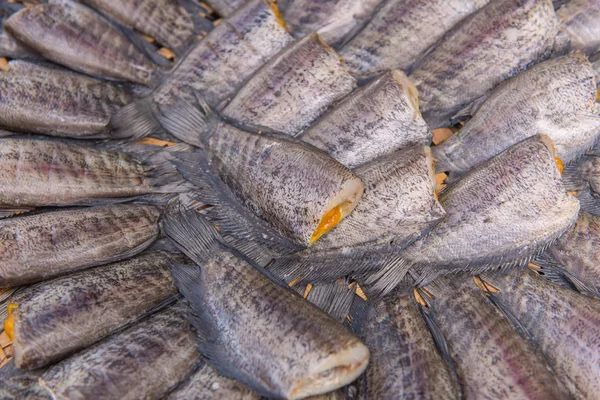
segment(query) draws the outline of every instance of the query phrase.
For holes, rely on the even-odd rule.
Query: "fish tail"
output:
[[[333,318],[342,324],[348,316],[354,299],[356,289],[356,283],[351,281],[347,278],[342,278],[335,282],[313,285],[306,298],[310,302],[329,314]]]
[[[369,311],[371,307],[371,303],[368,301],[362,298],[356,293],[353,297],[352,303],[349,310],[347,319],[345,320],[344,325],[350,329],[354,333],[360,336],[361,331],[363,322],[366,320]]]
[[[560,262],[555,259],[553,255],[546,251],[534,259],[533,263],[540,268],[535,270],[538,274],[555,283],[578,291],[585,294],[594,294],[597,292],[576,277],[572,276],[564,266]]]
[[[600,216],[600,198],[592,193],[591,189],[588,185],[585,189],[580,191],[576,196],[580,203],[580,209],[594,215]]]
[[[159,122],[154,116],[153,108],[154,106],[151,95],[149,96],[124,106],[112,115],[109,125],[112,130],[112,138],[134,138],[138,139],[154,133],[160,133],[162,129]]]
[[[197,35],[202,35],[204,36],[214,28],[213,19],[208,13],[208,10],[190,0],[179,0],[179,4],[181,4],[189,13],[192,17],[194,28],[194,33]]]
[[[409,270],[413,265],[411,262],[399,256],[391,256],[379,271],[367,278],[366,283],[369,295],[378,297],[387,295],[403,281]]]
[[[201,264],[208,260],[223,247],[222,239],[215,226],[205,219],[201,214],[194,210],[185,210],[179,202],[176,202],[170,206],[163,219],[163,231],[175,244],[181,251],[197,263]]]
[[[172,146],[162,148],[142,159],[147,166],[148,176],[151,180],[156,193],[173,195],[171,194],[186,192],[193,189],[194,185],[186,180],[180,173],[174,163],[178,156],[182,152],[191,150],[191,146],[180,143]]]
[[[567,190],[575,190],[585,185],[584,181],[579,170],[577,163],[572,163],[565,166],[561,175],[562,179],[564,185]]]
[[[200,147],[205,147],[204,144],[213,132],[221,119],[219,115],[212,110],[211,106],[195,92],[196,102],[192,104],[186,100],[180,99],[173,105],[161,105],[158,119],[161,125],[171,134],[177,138],[187,143]]]

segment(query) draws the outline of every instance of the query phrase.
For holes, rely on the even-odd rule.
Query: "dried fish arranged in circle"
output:
[[[399,69],[408,73],[423,54],[454,26],[461,22],[464,18],[488,4],[490,0],[388,0],[383,3],[376,13],[362,29],[339,50],[347,68],[357,78],[366,79],[391,69]]]
[[[0,183],[2,194],[0,198],[0,215],[7,216],[21,208],[30,208],[38,206],[60,206],[82,204],[103,204],[120,201],[125,201],[128,197],[152,194],[168,194],[189,190],[189,186],[184,181],[170,161],[168,156],[170,149],[161,150],[152,155],[148,155],[145,161],[138,160],[128,154],[64,141],[11,138],[2,138],[0,142]],[[187,147],[176,146],[173,151],[181,150]]]
[[[459,111],[488,92],[504,80],[514,75],[532,63],[540,61],[552,52],[559,29],[559,24],[550,0],[496,0],[472,15],[465,21],[450,32],[419,62],[409,76],[416,84],[419,94],[423,116],[431,129],[451,125],[451,118]]]
[[[48,3],[36,5],[16,13],[4,22],[5,29],[22,43],[36,51],[44,57],[57,63],[87,74],[103,78],[130,81],[152,87],[158,85],[162,71],[119,31],[109,21],[86,6],[71,0],[52,0]]]
[[[385,0],[286,0],[282,9],[282,15],[292,34],[297,38],[302,37],[312,32],[318,33],[326,42],[335,47],[341,44],[368,22],[372,15]]]
[[[183,55],[187,49],[196,39],[196,35],[202,31],[209,32],[212,28],[212,22],[198,15],[199,7],[195,8],[189,0],[142,0],[122,2],[116,2],[109,0],[84,0],[82,1],[112,19],[125,26],[133,28],[150,36],[179,55]]]
[[[222,114],[238,123],[269,128],[278,132],[293,136],[307,128],[328,108],[335,102],[351,92],[356,86],[356,82],[343,67],[342,61],[334,50],[325,43],[318,35],[313,33],[288,46],[258,70],[238,91],[228,104],[221,110]]]
[[[596,0],[570,0],[555,11],[562,25],[568,33],[570,37],[570,49],[575,50],[579,49],[584,50],[586,54],[590,55],[600,49],[600,28],[597,23],[598,18],[600,18],[600,1]]]
[[[179,289],[191,304],[192,312],[188,316],[198,332],[199,348],[210,364],[221,373],[235,379],[264,396],[291,399],[299,399],[335,390],[353,381],[364,371],[369,359],[369,351],[361,341],[343,326],[289,289],[270,280],[263,270],[238,257],[222,240],[215,228],[194,211],[173,211],[164,219],[165,232],[197,265],[174,265],[173,275]]]
[[[11,314],[8,324],[12,329],[7,332],[13,341],[13,352],[16,365],[23,369],[33,369],[43,367],[60,360],[74,352],[89,346],[116,330],[157,309],[170,300],[174,300],[177,290],[169,272],[173,259],[165,253],[157,252],[149,252],[132,259],[72,274],[30,286],[12,296],[8,305]]]
[[[414,84],[399,70],[387,72],[368,84],[355,90],[318,119],[315,123],[297,137],[303,141],[323,150],[349,168],[353,168],[379,157],[416,144],[427,145],[431,144],[432,134],[419,112],[418,97]]]
[[[513,146],[468,173],[440,194],[440,202],[447,215],[428,235],[409,246],[383,269],[369,279],[374,292],[388,292],[402,281],[407,274],[418,284],[426,284],[439,276],[461,272],[476,274],[487,270],[501,268],[506,269],[525,266],[536,254],[554,241],[576,221],[579,210],[579,201],[565,191],[556,161],[553,143],[546,135],[536,135]]]
[[[180,304],[175,304],[121,332],[117,333],[94,345],[51,367],[40,378],[40,385],[47,389],[54,399],[74,399],[91,398],[100,400],[119,399],[128,400],[152,398],[160,398],[195,370],[202,362],[195,344],[194,332],[182,315],[186,307]]]
[[[230,17],[222,20],[206,37],[192,48],[188,53],[173,69],[158,88],[149,96],[125,107],[114,115],[111,124],[120,136],[142,137],[163,130],[156,118],[160,113],[159,108],[173,105],[182,98],[192,102],[198,94],[211,106],[216,107],[223,101],[234,94],[248,77],[278,52],[293,41],[279,16],[276,6],[271,2],[263,0],[251,0]]]
[[[10,287],[48,279],[60,275],[130,257],[140,252],[150,245],[160,235],[158,222],[161,212],[157,207],[144,205],[113,205],[108,206],[49,212],[28,216],[5,219],[0,221],[0,287]]]
[[[544,133],[552,139],[556,147],[556,154],[565,165],[577,159],[595,144],[600,136],[600,106],[595,102],[596,85],[594,72],[587,58],[582,53],[572,53],[565,56],[548,60],[536,65],[501,84],[492,93],[482,104],[476,105],[472,111],[473,116],[459,132],[433,148],[434,159],[438,160],[435,168],[439,171],[451,171],[460,175],[466,172],[516,143],[538,133]]]
[[[363,191],[363,184],[356,175],[323,152],[294,139],[281,135],[253,133],[217,121],[213,129],[206,129],[204,118],[207,111],[207,105],[182,102],[166,111],[160,122],[174,137],[185,138],[202,148],[194,152],[180,153],[175,163],[184,177],[200,188],[198,200],[217,209],[219,224],[224,231],[235,235],[235,231],[245,236],[244,229],[263,230],[252,238],[259,241],[279,238],[288,243],[285,247],[309,246],[350,213],[358,203]]]
[[[455,373],[436,349],[434,341],[412,295],[401,295],[392,293],[384,299],[376,300],[371,306],[361,327],[360,335],[370,349],[371,361],[365,373],[359,381],[359,391],[361,399],[394,399],[403,398],[426,399],[459,399],[460,388]]]
[[[514,325],[539,347],[562,383],[568,388],[576,399],[595,398],[600,391],[600,383],[597,378],[600,373],[600,309],[600,299],[585,296],[572,290],[555,284],[539,276],[531,270],[521,271],[516,270],[505,276],[487,274],[483,277],[489,297],[510,318]]]
[[[385,262],[390,254],[395,254],[433,228],[446,215],[437,198],[433,167],[434,162],[429,148],[425,146],[414,146],[404,150],[381,157],[356,169],[355,173],[362,179],[365,185],[365,192],[353,212],[308,249],[277,259],[268,266],[269,270],[289,283],[300,275],[300,282],[308,282],[331,281],[348,274],[361,274],[380,267],[379,261]]]
[[[23,61],[14,60],[8,63],[9,70],[0,72],[0,125],[14,130],[75,138],[111,138],[111,132],[108,126],[112,113],[134,100],[139,92],[134,88],[102,81],[61,68]]]

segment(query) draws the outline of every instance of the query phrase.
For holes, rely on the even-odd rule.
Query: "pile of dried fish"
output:
[[[265,0],[136,0],[122,3],[115,0],[0,0],[0,321],[0,399],[432,399],[593,399],[600,393],[600,112],[596,82],[600,74],[600,2],[592,0],[451,0]]]

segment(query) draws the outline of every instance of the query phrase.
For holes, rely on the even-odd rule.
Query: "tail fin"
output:
[[[188,145],[182,143],[167,147],[159,148],[159,150],[152,153],[147,153],[142,156],[137,155],[146,166],[146,175],[151,181],[156,193],[167,194],[171,196],[176,193],[180,193],[188,191],[194,188],[193,184],[184,179],[173,163],[177,155],[184,151],[188,151],[192,148]]]
[[[350,283],[349,279],[345,278],[336,282],[313,285],[306,299],[327,313],[333,318],[342,323],[346,320],[353,302],[356,289],[356,282]]]
[[[399,256],[393,256],[388,261],[381,269],[366,280],[366,283],[369,288],[369,294],[377,296],[383,296],[389,293],[401,283],[404,279],[412,265],[413,264]]]
[[[588,184],[585,189],[581,190],[576,196],[580,203],[581,210],[586,211],[591,214],[598,216],[600,216],[600,197],[592,193],[591,189]]]
[[[161,125],[155,117],[153,110],[155,107],[151,96],[138,100],[123,107],[113,114],[109,123],[112,133],[113,138],[134,138],[138,139],[156,133],[160,133],[162,129]]]
[[[579,168],[579,163],[570,163],[564,167],[561,177],[566,190],[580,190],[585,187],[586,183],[582,177]],[[583,155],[582,160],[586,157]]]
[[[197,212],[193,210],[185,210],[177,203],[169,208],[163,220],[163,229],[165,233],[175,244],[181,251],[197,263],[202,264],[211,258],[215,252],[219,252],[223,247],[222,239],[215,227]]]
[[[173,105],[165,105],[160,107],[160,112],[158,118],[160,123],[170,134],[183,141],[199,147],[205,147],[205,143],[208,138],[213,133],[221,119],[219,115],[214,112],[209,104],[205,101],[195,92],[196,104],[192,104],[185,100],[180,99]]]

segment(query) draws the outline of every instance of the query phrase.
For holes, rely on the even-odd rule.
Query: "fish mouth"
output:
[[[419,107],[419,100],[418,91],[414,82],[403,72],[399,70],[393,70],[392,75],[394,79],[402,88],[410,103],[414,110],[417,117],[421,115]]]
[[[322,362],[306,377],[297,382],[292,388],[287,395],[287,399],[300,399],[321,394],[327,393],[340,388],[350,383],[363,373],[367,366],[370,356],[368,348],[362,342],[358,341],[343,351],[335,354],[328,357]]]
[[[340,191],[329,203],[321,217],[317,226],[312,233],[308,244],[311,245],[353,211],[362,196],[363,190],[363,183],[358,177],[345,182]]]

